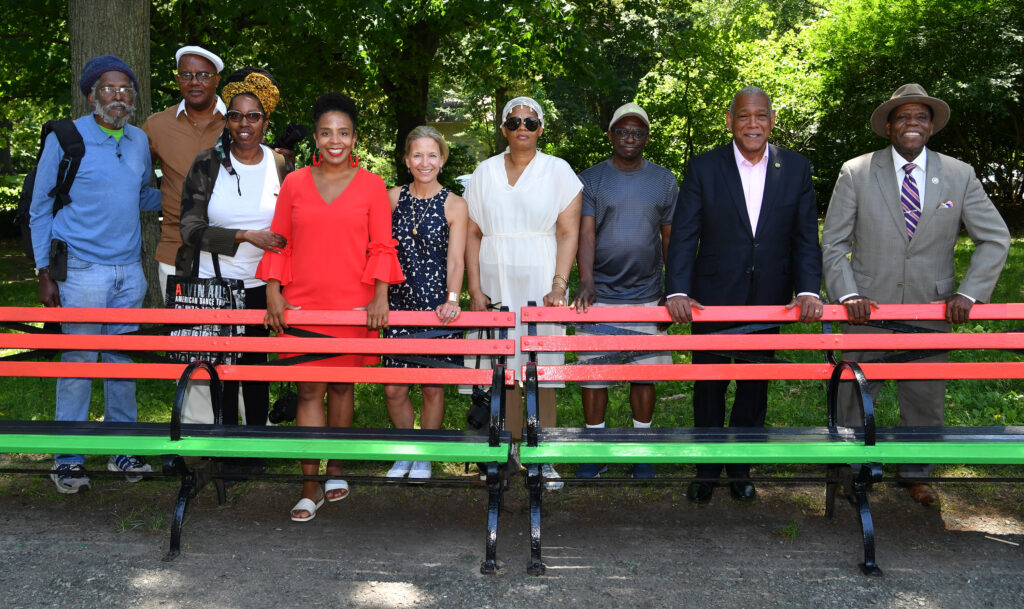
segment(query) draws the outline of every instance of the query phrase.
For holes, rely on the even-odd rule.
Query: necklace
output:
[[[418,227],[424,218],[428,210],[428,206],[425,205],[420,211],[419,217],[416,221],[411,231],[413,237],[418,236]],[[410,197],[410,206],[415,213],[415,206],[413,205],[413,201],[420,200],[425,200],[429,202],[436,194],[427,199],[422,199],[414,194],[412,187],[410,186],[408,190]]]

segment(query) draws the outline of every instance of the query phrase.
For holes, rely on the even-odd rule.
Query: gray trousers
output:
[[[945,380],[899,380],[897,384],[897,394],[900,413],[899,426],[944,426],[945,396]],[[858,387],[854,381],[841,382],[838,397],[837,423],[841,426],[863,426],[863,414],[857,399]],[[930,476],[933,464],[901,464],[898,469],[900,475],[908,477],[925,477]],[[842,353],[843,360],[861,362],[876,359],[890,353],[886,351],[846,351]],[[843,323],[841,331],[845,334],[888,333],[894,332],[873,327]],[[943,321],[912,321],[913,325],[950,332],[951,325]],[[885,381],[871,381],[868,373],[870,394],[875,400]],[[946,353],[914,361],[925,363],[937,363],[949,361]]]

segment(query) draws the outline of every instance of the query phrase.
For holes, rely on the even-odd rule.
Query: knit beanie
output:
[[[109,71],[118,71],[123,73],[129,77],[137,91],[139,87],[138,81],[135,75],[131,69],[123,60],[116,56],[107,54],[90,59],[83,68],[80,80],[80,89],[87,98],[91,92],[94,84],[103,74]]]

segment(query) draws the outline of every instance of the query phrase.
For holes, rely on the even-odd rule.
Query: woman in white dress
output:
[[[465,192],[470,218],[466,252],[466,268],[472,311],[483,311],[490,304],[499,304],[516,313],[531,300],[547,306],[567,306],[568,277],[577,251],[582,185],[572,168],[564,160],[540,152],[536,146],[545,126],[542,107],[530,97],[518,97],[505,104],[502,115],[502,131],[510,145],[504,152],[482,162],[475,170]],[[506,426],[516,438],[521,433],[523,419],[521,391],[518,386],[507,395]],[[539,398],[540,424],[546,427],[556,426],[555,386],[560,384],[540,388]],[[520,370],[528,359],[519,351],[518,338],[524,331],[521,322],[510,334],[517,344],[517,353],[507,364],[509,369]],[[544,464],[542,470],[548,488],[561,488],[558,475],[550,464]],[[562,363],[563,354],[541,354],[541,363]],[[541,334],[565,333],[560,326],[538,328]]]

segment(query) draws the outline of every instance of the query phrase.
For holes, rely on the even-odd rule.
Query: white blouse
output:
[[[483,235],[479,255],[481,288],[494,304],[505,306],[516,313],[531,300],[542,306],[543,297],[550,292],[555,271],[557,245],[556,236],[556,220],[584,187],[570,166],[563,160],[538,151],[513,187],[509,185],[504,160],[507,151],[485,160],[475,170],[465,192],[470,217],[479,227]],[[509,335],[516,340],[516,356],[507,366],[518,370],[529,359],[520,353],[518,337],[525,332],[520,323]],[[556,324],[541,324],[537,333],[548,335],[563,335],[565,329]],[[541,354],[540,362],[547,364],[563,363],[563,354]]]

